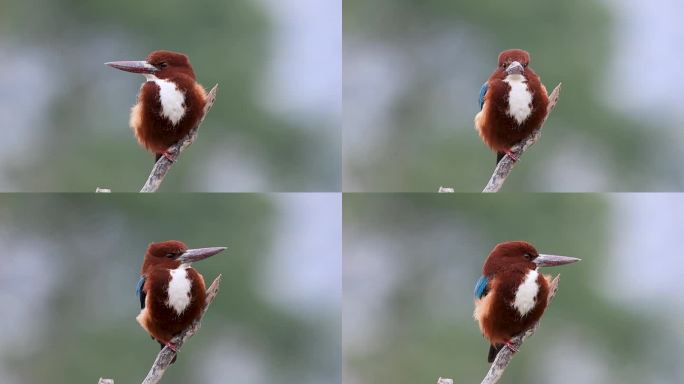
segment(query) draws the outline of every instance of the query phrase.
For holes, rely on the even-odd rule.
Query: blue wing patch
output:
[[[480,110],[482,110],[485,96],[488,90],[488,82],[485,82],[482,86],[480,90],[479,97],[479,102]]]
[[[487,294],[488,290],[487,285],[488,287],[489,279],[485,276],[481,276],[478,280],[475,285],[474,293],[475,297],[480,298],[481,298]]]
[[[140,301],[141,308],[142,310],[145,306],[146,292],[145,293],[143,289],[145,282],[145,276],[141,276],[137,284],[136,289],[136,295],[139,297]]]

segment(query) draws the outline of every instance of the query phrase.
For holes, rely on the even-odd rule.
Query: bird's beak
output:
[[[207,248],[189,249],[179,256],[177,260],[183,264],[190,263],[202,260],[217,254],[227,249],[224,247],[209,247]]]
[[[506,69],[507,74],[511,75],[514,74],[523,74],[524,72],[524,67],[517,61],[513,61]]]
[[[134,73],[149,74],[156,72],[159,69],[145,61],[116,61],[114,62],[109,62],[105,63],[105,65],[121,70]]]
[[[553,255],[543,254],[539,254],[533,261],[538,267],[555,266],[563,265],[572,263],[580,261],[582,259],[572,257]]]

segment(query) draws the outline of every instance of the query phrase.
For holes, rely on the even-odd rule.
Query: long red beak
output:
[[[178,261],[184,264],[199,261],[217,254],[227,249],[224,247],[208,247],[210,248],[188,249],[182,254],[178,257]]]
[[[155,72],[159,70],[154,66],[145,61],[116,61],[114,62],[109,62],[105,63],[105,65],[121,70],[134,73],[150,74]]]

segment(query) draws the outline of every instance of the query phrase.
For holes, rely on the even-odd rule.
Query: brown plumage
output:
[[[528,52],[518,49],[505,50],[499,55],[497,67],[483,87],[485,92],[480,111],[475,118],[475,126],[486,145],[497,153],[497,163],[516,144],[527,137],[536,129],[540,127],[547,112],[548,104],[548,94],[538,75],[529,67],[530,57]],[[511,77],[517,75],[522,76],[522,84],[526,85],[528,91],[531,95],[529,115],[524,116],[522,121],[517,120],[514,114],[510,114],[509,96],[511,92]],[[522,65],[520,73],[509,72],[514,61]]]
[[[148,294],[145,303],[145,308],[137,319],[140,325],[153,337],[162,344],[169,343],[173,337],[190,325],[199,315],[204,307],[206,286],[202,275],[192,268],[188,268],[188,278],[192,281],[191,292],[191,300],[188,308],[179,315],[167,304],[168,298],[164,295]],[[150,269],[145,273],[146,279],[144,290],[148,292],[167,292],[169,283],[169,269],[156,267]]]
[[[482,276],[476,286],[476,292],[474,316],[482,333],[491,345],[488,361],[492,362],[498,351],[503,345],[509,345],[512,338],[530,328],[542,317],[547,305],[550,277],[537,272],[537,267],[561,265],[579,261],[579,259],[562,256],[539,254],[531,244],[523,241],[513,241],[499,244],[493,249],[483,265]]]
[[[141,270],[141,278],[138,291],[142,310],[135,320],[156,340],[163,346],[168,346],[175,350],[175,346],[171,343],[171,339],[190,325],[195,319],[199,318],[205,305],[206,295],[206,289],[203,276],[193,268],[189,264],[224,251],[224,247],[188,249],[186,245],[179,241],[172,240],[159,243],[151,243],[146,251]]]
[[[148,80],[141,85],[137,103],[132,109],[129,123],[140,145],[154,153],[157,160],[161,155],[170,156],[167,152],[168,148],[186,136],[191,129],[196,126],[202,115],[206,100],[206,92],[202,86],[196,82],[195,74],[187,56],[181,53],[166,51],[154,51],[143,61],[134,61],[112,62],[106,64],[115,68],[130,72],[143,74]]]

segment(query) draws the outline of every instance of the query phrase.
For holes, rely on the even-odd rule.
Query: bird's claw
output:
[[[517,353],[519,349],[519,346],[515,344],[511,341],[507,341],[505,344],[508,349],[512,351],[510,352]]]
[[[162,153],[162,156],[169,160],[171,163],[175,163],[176,159],[176,155],[173,154],[167,150]]]
[[[505,152],[513,162],[517,162],[519,158],[517,154],[516,154],[510,150],[505,151]]]

